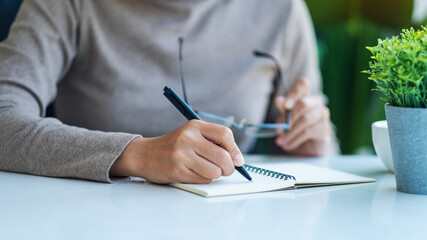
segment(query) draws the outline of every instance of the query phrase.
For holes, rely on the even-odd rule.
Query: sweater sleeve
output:
[[[137,135],[122,133],[109,133],[84,129],[63,124],[57,119],[44,117],[46,107],[56,97],[56,85],[69,68],[74,58],[78,41],[78,3],[71,0],[25,0],[7,38],[0,46],[0,170],[18,172],[46,176],[79,178],[99,181],[110,182],[109,171],[112,164],[119,157],[126,147]]]

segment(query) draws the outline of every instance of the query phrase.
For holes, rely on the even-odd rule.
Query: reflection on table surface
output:
[[[344,156],[316,159],[287,159],[278,157],[256,156],[246,156],[246,161],[250,163],[286,161],[295,161],[327,167],[377,179],[375,183],[320,187],[224,197],[206,198],[167,186],[148,183],[141,179],[134,179],[130,182],[108,184],[71,179],[50,178],[4,172],[0,172],[0,239],[42,238],[53,239],[119,239],[134,237],[141,239],[266,239],[271,238],[282,239],[290,237],[296,239],[418,239],[422,236],[427,237],[427,230],[424,226],[427,221],[427,196],[414,195],[397,192],[395,188],[394,176],[388,173],[380,160],[373,156]]]

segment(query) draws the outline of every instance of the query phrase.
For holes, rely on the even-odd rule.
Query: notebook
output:
[[[177,183],[171,184],[171,186],[197,194],[206,197],[222,196],[272,191],[307,187],[348,184],[374,182],[375,179],[363,177],[356,175],[321,167],[306,164],[296,163],[282,163],[278,164],[263,164],[245,165],[245,167],[253,179],[251,183],[236,171],[231,176],[225,177],[221,177],[208,184],[185,184]]]

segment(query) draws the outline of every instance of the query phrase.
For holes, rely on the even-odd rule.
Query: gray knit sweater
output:
[[[178,36],[185,36],[184,58],[186,66],[188,96],[194,108],[224,116],[232,115],[237,119],[246,118],[249,122],[260,123],[264,119],[275,72],[274,65],[270,61],[253,57],[252,52],[255,48],[271,53],[279,59],[284,69],[289,85],[299,77],[306,76],[312,81],[313,94],[321,94],[321,90],[313,31],[307,10],[302,0],[25,0],[7,38],[0,46],[0,170],[48,176],[81,178],[109,182],[109,169],[131,140],[140,135],[147,137],[157,136],[168,133],[186,121],[161,93],[166,84],[181,93],[178,59]],[[247,150],[252,140],[236,133],[236,140],[243,151]],[[45,108],[55,100],[57,118],[45,118]]]

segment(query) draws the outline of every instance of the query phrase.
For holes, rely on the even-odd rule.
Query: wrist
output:
[[[143,139],[141,137],[137,137],[128,144],[125,149],[122,153],[116,160],[113,164],[110,169],[110,176],[136,176],[137,161],[136,161],[141,140]]]

